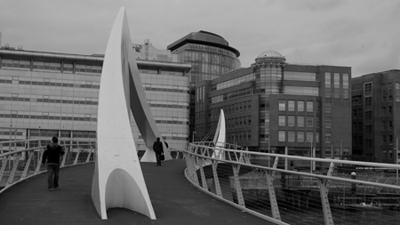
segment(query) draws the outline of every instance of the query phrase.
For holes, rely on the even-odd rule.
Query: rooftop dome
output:
[[[265,51],[260,54],[256,59],[263,58],[284,58],[280,53],[275,51],[269,50],[267,51]]]
[[[270,50],[262,52],[256,59],[255,58],[256,64],[265,63],[273,63],[271,62],[278,63],[285,63],[286,60],[284,56],[283,56],[279,53],[275,51]]]

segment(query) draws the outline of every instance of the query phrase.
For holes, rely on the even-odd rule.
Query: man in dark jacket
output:
[[[60,161],[60,157],[65,153],[63,149],[59,144],[58,146],[58,140],[57,136],[52,138],[52,143],[49,144],[43,154],[42,163],[45,164],[47,158],[47,164],[48,184],[48,188],[51,192],[52,191],[59,186],[59,179]]]
[[[159,137],[158,136],[156,141],[155,141],[153,145],[153,149],[155,153],[157,162],[157,166],[161,166],[161,155],[162,155],[164,151],[163,152],[163,147],[162,142],[161,142]]]

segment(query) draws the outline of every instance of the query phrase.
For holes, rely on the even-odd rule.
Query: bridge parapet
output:
[[[397,224],[400,214],[395,210],[400,209],[400,182],[395,172],[400,169],[399,165],[306,157],[289,155],[252,152],[240,147],[227,144],[216,146],[209,142],[197,142],[189,144],[188,150],[182,151],[188,165],[185,174],[188,179],[201,190],[221,200],[250,213],[277,224],[344,224],[350,220],[355,224],[364,224],[365,220],[380,223],[385,217],[385,224]],[[223,153],[226,157],[213,157],[216,150]],[[360,211],[373,211],[373,213],[360,213]],[[383,211],[385,215],[379,216]]]
[[[50,143],[50,140],[38,139],[33,139],[29,140],[19,140],[0,142],[0,194],[7,189],[16,184],[24,180],[47,171],[46,167],[41,164],[43,153],[46,147],[46,145]],[[96,145],[96,140],[80,139],[59,139],[60,145],[64,148],[65,152],[61,162],[61,168],[76,165],[93,162],[94,152]]]

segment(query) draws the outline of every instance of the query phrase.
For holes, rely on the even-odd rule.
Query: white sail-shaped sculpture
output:
[[[131,84],[136,82],[139,75],[134,55],[130,33],[125,12],[125,8],[121,8],[114,23],[108,42],[102,70],[99,97],[97,132],[97,151],[95,155],[95,170],[92,183],[92,199],[96,209],[100,215],[102,219],[107,219],[107,208],[124,208],[141,213],[152,219],[156,219],[145,182],[138,157],[135,144],[130,125],[129,111],[143,108],[141,104],[137,101],[138,95],[144,95],[144,91],[140,93],[141,89],[135,88],[138,84]],[[137,118],[135,114],[135,121],[141,120],[146,118]],[[146,133],[141,135],[146,137]],[[142,111],[149,112],[142,109]]]
[[[220,115],[216,131],[213,141],[215,146],[215,150],[212,156],[214,158],[225,160],[225,155],[223,150],[225,146],[226,138],[226,129],[225,118],[223,110],[221,108],[220,113]]]

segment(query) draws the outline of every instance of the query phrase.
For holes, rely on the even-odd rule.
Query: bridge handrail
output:
[[[0,153],[0,194],[7,189],[20,182],[33,176],[46,172],[46,168],[41,165],[42,157],[46,146],[36,146],[36,147],[14,150],[15,149],[6,150],[2,150],[7,152]],[[65,153],[62,159],[60,167],[64,167],[78,165],[86,163],[93,162],[94,158],[93,154],[96,146],[95,143],[87,140],[83,141],[83,144],[78,142],[82,140],[68,139],[71,143],[72,144],[59,144],[65,149]],[[8,143],[16,143],[23,142],[27,143],[37,141],[40,139],[32,139],[30,140],[19,140],[7,142]]]
[[[314,204],[315,208],[322,208],[323,213],[314,213],[318,216],[323,215],[323,224],[333,224],[333,217],[330,204],[334,197],[345,193],[347,197],[364,194],[364,198],[357,197],[358,201],[365,198],[366,191],[378,194],[383,190],[387,190],[383,194],[390,193],[400,197],[400,183],[398,178],[365,179],[365,176],[353,176],[352,172],[358,167],[379,168],[392,171],[400,169],[400,165],[393,164],[319,158],[260,152],[217,147],[210,143],[198,142],[190,143],[188,149],[182,151],[187,164],[185,172],[186,178],[201,190],[221,200],[228,202],[236,207],[277,224],[290,224],[281,220],[275,192],[283,188],[293,191],[313,188],[320,191],[320,204]],[[250,200],[251,191],[245,195],[242,186],[247,178],[249,187],[255,182],[264,186],[269,196],[271,215],[267,215],[246,207],[248,203],[245,196]],[[301,161],[311,166],[309,171],[296,170],[288,166],[288,160]],[[223,151],[227,156],[234,155],[234,157],[216,158],[213,151]],[[318,162],[320,168],[327,167],[327,172],[317,171],[311,168]],[[228,187],[221,185],[219,179],[228,175]],[[298,181],[294,180],[293,186],[289,186],[288,179],[297,177]],[[260,158],[268,162],[268,166],[260,162]],[[232,200],[225,199],[231,195],[236,197]],[[329,186],[335,189],[329,194]],[[344,177],[342,170],[348,170]],[[296,201],[291,204],[301,204]],[[370,195],[367,199],[374,199]],[[286,201],[285,197],[279,201]],[[320,220],[314,224],[321,224]],[[281,190],[279,194],[286,193]],[[251,159],[246,161],[241,158]],[[257,196],[252,200],[258,200]],[[286,217],[291,213],[285,213]],[[392,207],[400,207],[400,205]]]

